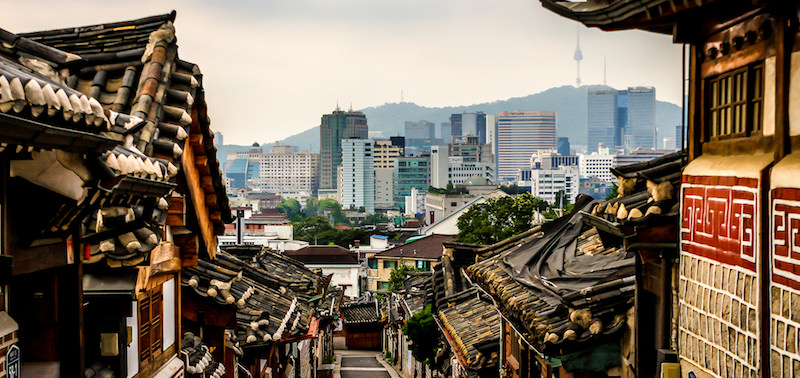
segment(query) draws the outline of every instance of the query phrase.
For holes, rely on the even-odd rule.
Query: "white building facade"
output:
[[[375,175],[373,151],[373,146],[374,142],[370,139],[344,139],[342,142],[342,169],[341,192],[341,204],[345,208],[352,206],[358,208],[363,206],[369,213],[374,213],[375,209]]]
[[[610,170],[612,168],[614,161],[614,156],[609,154],[601,154],[594,153],[590,154],[579,154],[579,161],[580,177],[586,179],[593,177],[608,182],[616,180]]]

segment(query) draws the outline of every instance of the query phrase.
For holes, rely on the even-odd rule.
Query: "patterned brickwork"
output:
[[[679,349],[682,360],[691,364],[691,369],[701,376],[734,377],[749,377],[758,375],[759,327],[757,309],[759,294],[756,258],[758,247],[758,180],[745,178],[700,176],[684,176],[681,191],[681,248],[679,292]]]
[[[790,377],[800,377],[800,345],[798,345],[798,334],[800,330],[800,189],[779,188],[771,190],[771,258],[772,284],[770,289],[771,317],[771,376]]]
[[[6,378],[6,355],[10,347],[18,343],[17,331],[12,332],[12,333],[4,335],[0,335],[0,378]]]

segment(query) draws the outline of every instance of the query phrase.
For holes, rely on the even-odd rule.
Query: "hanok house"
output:
[[[347,349],[360,350],[373,350],[380,351],[382,347],[383,320],[376,299],[360,302],[345,304],[341,306],[343,332]]]
[[[800,262],[797,215],[800,211],[800,182],[796,179],[800,160],[800,109],[797,96],[800,92],[800,45],[798,41],[798,3],[792,2],[702,1],[677,4],[648,0],[636,3],[620,1],[589,1],[581,3],[542,0],[543,5],[559,14],[605,30],[636,29],[672,35],[675,42],[688,47],[688,118],[687,143],[690,162],[683,173],[681,193],[679,315],[678,343],[682,376],[788,376],[800,372],[798,333],[800,325]]]
[[[23,375],[38,376],[181,376],[184,364],[178,356],[180,316],[178,274],[182,266],[195,264],[198,252],[213,257],[217,239],[230,215],[209,126],[199,68],[178,58],[173,13],[131,21],[16,35],[3,31],[0,88],[4,172],[4,253],[14,258],[6,311],[16,320]]]
[[[656,365],[660,349],[669,349],[672,345],[673,270],[677,244],[675,228],[678,208],[674,199],[684,155],[676,153],[652,161],[618,168],[615,172],[620,180],[619,198],[602,202],[580,195],[572,213],[494,245],[474,249],[478,261],[466,270],[484,292],[492,296],[502,317],[502,366],[505,373],[513,377],[548,376],[589,376],[597,373],[612,376],[657,376]],[[663,358],[669,358],[670,352],[662,350]],[[455,245],[456,250],[467,247]]]
[[[331,275],[330,284],[342,288],[345,296],[352,298],[356,298],[360,296],[360,289],[361,265],[357,259],[357,255],[349,250],[337,245],[329,246],[314,245],[304,247],[294,251],[285,251],[282,255],[290,257],[304,264],[306,268],[314,270],[319,268],[324,276]]]
[[[430,303],[434,292],[429,288],[432,284],[431,276],[434,272],[428,271],[426,272],[410,272],[403,282],[403,290],[399,292],[394,292],[388,297],[384,301],[390,315],[384,330],[384,342],[383,346],[384,352],[388,354],[395,359],[395,364],[404,374],[412,376],[431,376],[431,370],[428,365],[415,359],[410,351],[408,337],[402,331],[403,326],[409,317],[424,309],[426,304]]]
[[[291,376],[293,371],[303,377],[312,376],[321,358],[315,355],[318,350],[332,350],[332,338],[329,334],[332,314],[338,307],[335,300],[328,301],[323,298],[328,285],[327,279],[305,267],[299,262],[259,246],[247,245],[228,245],[212,259],[200,258],[196,267],[187,267],[182,271],[181,284],[183,295],[183,331],[202,336],[205,343],[213,347],[212,357],[226,366],[225,377],[237,376],[234,370],[238,369],[238,376],[247,375],[262,377]],[[318,341],[321,320],[327,333]]]
[[[411,239],[404,244],[398,245],[384,251],[379,252],[369,259],[368,264],[368,285],[370,291],[385,291],[389,289],[389,282],[391,271],[399,266],[399,264],[405,264],[419,271],[431,271],[442,254],[443,248],[443,243],[453,241],[453,237],[448,235],[442,235],[435,234],[421,236]]]

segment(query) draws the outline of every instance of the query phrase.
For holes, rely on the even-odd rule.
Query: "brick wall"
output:
[[[759,331],[757,306],[759,299],[756,257],[759,250],[758,192],[759,180],[748,178],[705,176],[684,176],[682,188],[681,219],[681,246],[679,292],[679,328],[678,337],[683,377],[692,371],[699,377],[753,377],[758,374],[759,360]]]
[[[771,332],[770,360],[772,376],[800,376],[800,352],[798,344],[798,333],[800,329],[800,188],[773,188],[770,193],[771,215],[770,225],[771,263],[772,280],[770,290],[771,314],[770,318]],[[778,173],[789,174],[789,172],[773,172],[773,175]]]
[[[18,341],[18,337],[17,333],[18,327],[15,321],[5,312],[0,312],[0,378],[6,377],[6,355],[9,349],[12,345],[16,345]]]

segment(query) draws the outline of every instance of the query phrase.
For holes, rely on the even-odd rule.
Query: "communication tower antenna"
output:
[[[574,55],[574,60],[576,61],[577,65],[577,74],[576,83],[577,87],[581,87],[580,70],[580,63],[583,58],[582,53],[580,49],[580,39],[579,30],[580,30],[578,27],[577,40],[577,46]]]

